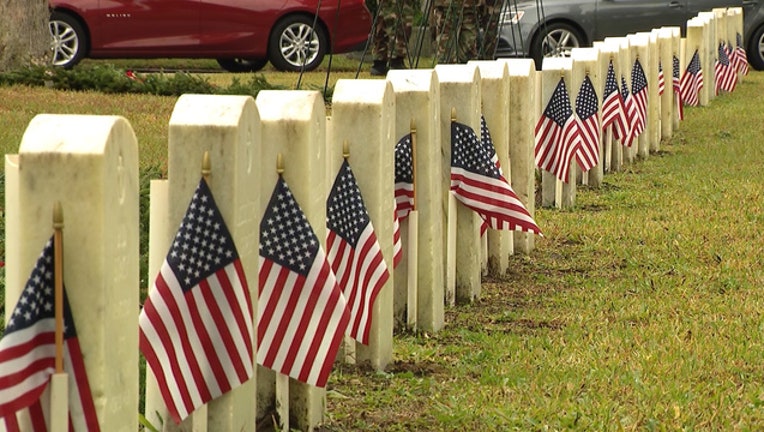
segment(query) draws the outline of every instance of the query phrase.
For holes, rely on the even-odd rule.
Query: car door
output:
[[[689,17],[687,6],[688,0],[597,0],[595,40],[599,40],[612,36],[624,36],[631,33],[650,31],[654,28],[669,25],[682,25]]]
[[[286,4],[285,0],[202,0],[201,4],[203,20],[201,20],[202,38],[204,50],[223,54],[254,55],[262,57],[266,55],[269,34],[272,26]]]
[[[199,16],[199,0],[101,0],[96,24],[93,27],[93,50],[108,53],[127,55],[180,55],[193,53],[198,46],[200,29]]]

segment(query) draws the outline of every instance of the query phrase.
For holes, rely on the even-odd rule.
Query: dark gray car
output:
[[[587,46],[606,37],[621,36],[664,26],[680,26],[684,35],[686,22],[700,12],[722,7],[744,7],[744,40],[749,61],[754,68],[760,70],[764,68],[764,0],[506,0],[500,23],[501,27],[497,56],[531,56],[539,67],[543,56],[569,56],[571,48]]]

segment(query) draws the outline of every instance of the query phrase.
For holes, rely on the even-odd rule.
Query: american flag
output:
[[[350,315],[349,335],[363,344],[368,344],[372,318],[373,305],[378,294],[390,275],[365,204],[353,173],[348,162],[344,160],[327,200],[327,250],[328,260],[349,307]]]
[[[746,75],[749,73],[749,69],[747,55],[745,49],[743,45],[742,35],[740,33],[736,33],[736,47],[733,52],[732,58],[732,62],[734,65],[734,67],[737,71]]]
[[[480,142],[484,149],[488,154],[490,159],[495,165],[499,171],[500,175],[504,176],[497,153],[488,128],[485,116],[481,114],[481,127]],[[481,238],[486,233],[489,227],[488,223],[484,220],[481,225],[480,232]]]
[[[588,75],[587,75],[583,82],[576,99],[576,113],[579,119],[579,123],[580,136],[579,146],[576,152],[576,159],[578,164],[584,172],[588,171],[599,163],[600,151],[600,136],[598,108],[599,110],[598,99],[595,90]]]
[[[628,133],[620,138],[623,146],[631,147],[635,138],[639,135],[635,133],[635,131],[638,113],[636,104],[633,97],[629,91],[625,77],[621,75],[621,93],[624,105],[624,111]]]
[[[395,188],[396,214],[400,220],[405,219],[414,207],[414,182],[413,174],[414,170],[413,163],[413,155],[411,134],[407,134],[398,141],[395,147]]]
[[[609,66],[605,84],[604,97],[602,108],[603,115],[602,126],[603,132],[608,128],[612,128],[614,135],[617,139],[624,137],[628,134],[628,122],[625,116],[624,102],[615,75],[613,63],[611,59]]]
[[[283,178],[279,177],[260,225],[259,293],[258,342],[257,360],[259,364],[310,385],[325,387],[340,344],[348,326],[350,315],[345,299],[318,239]]]
[[[700,62],[698,50],[696,50],[692,57],[688,66],[680,81],[680,92],[682,101],[687,105],[692,106],[699,106],[699,93],[704,84],[703,73]]]
[[[480,141],[473,129],[466,125],[451,121],[451,190],[459,201],[479,214],[491,229],[506,229],[541,234],[540,229],[501,173],[500,168]]]
[[[720,91],[732,92],[736,86],[737,78],[737,73],[730,61],[728,51],[723,42],[718,45],[718,57],[715,63],[715,94],[718,95]]]
[[[40,399],[47,399],[48,394],[45,390],[51,377],[55,371],[55,338],[54,251],[52,237],[47,243],[37,261],[9,320],[0,344],[0,413],[8,430],[18,430],[19,424],[16,417],[30,419],[33,431],[45,431],[48,402]],[[63,302],[64,316],[64,370],[68,375],[69,399],[69,431],[100,431],[99,424],[71,310],[65,292]]]
[[[672,62],[672,77],[673,91],[676,98],[677,104],[678,115],[680,120],[684,119],[683,103],[681,94],[680,77],[680,62],[677,56],[674,54]]]
[[[206,181],[202,178],[199,183],[139,317],[139,347],[156,377],[162,397],[173,420],[178,423],[200,406],[242,384],[253,376],[253,318],[250,294],[243,268],[234,243]]]
[[[632,132],[635,137],[640,136],[645,129],[647,122],[647,111],[648,85],[646,76],[640,62],[636,58],[632,71],[632,95],[637,114],[634,128]]]
[[[659,60],[658,67],[658,95],[661,96],[664,94],[665,90],[665,77],[663,68],[661,63]]]
[[[573,115],[568,92],[563,79],[561,78],[549,102],[535,128],[535,162],[538,167],[551,173],[564,182],[568,182],[570,165],[573,158],[580,138],[578,124]]]

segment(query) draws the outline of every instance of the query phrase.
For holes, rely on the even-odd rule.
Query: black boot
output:
[[[404,60],[402,57],[396,57],[391,60],[390,65],[390,69],[407,69],[405,65]]]
[[[380,60],[374,60],[373,64],[370,70],[370,74],[373,76],[381,76],[386,75],[386,74],[388,70],[387,66],[386,61]]]

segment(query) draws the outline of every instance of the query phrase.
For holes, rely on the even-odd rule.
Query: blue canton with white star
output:
[[[312,229],[304,213],[297,203],[283,178],[279,177],[260,225],[260,255],[265,258],[304,276],[308,274],[320,247],[319,241]]]
[[[411,134],[408,134],[399,140],[395,147],[395,183],[413,183],[413,166],[412,151]]]
[[[580,119],[585,120],[598,113],[598,99],[594,88],[589,76],[586,76],[583,82],[582,87],[577,96],[576,101],[576,112]]]
[[[353,173],[346,159],[340,169],[327,201],[327,227],[336,233],[352,246],[356,246],[361,234],[370,221],[368,213],[362,199],[361,193]]]
[[[498,169],[488,153],[480,142],[473,129],[464,124],[452,121],[451,126],[452,147],[451,150],[451,166],[461,168],[474,173],[497,179],[501,177]]]
[[[637,94],[645,88],[647,87],[647,82],[645,74],[643,69],[639,60],[635,60],[634,66],[632,70],[632,94]]]
[[[53,237],[47,243],[36,263],[16,305],[5,329],[6,334],[27,328],[44,319],[55,319],[55,293]],[[76,336],[76,331],[74,327],[68,302],[64,292],[64,339]]]
[[[205,179],[201,179],[173,242],[167,260],[184,292],[188,291],[217,271],[238,259],[238,254],[230,234]]]
[[[572,117],[572,109],[570,105],[570,102],[564,79],[561,78],[555,90],[551,99],[544,112],[544,116],[553,120],[558,126],[563,127],[568,118]]]

